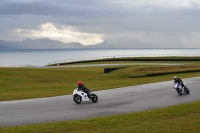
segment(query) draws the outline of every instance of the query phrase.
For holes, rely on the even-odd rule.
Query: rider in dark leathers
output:
[[[87,93],[88,98],[90,98],[89,90],[85,87],[81,81],[78,81],[78,89],[83,91],[83,92]]]
[[[185,86],[182,80],[176,76],[174,78],[174,85],[176,83],[180,84],[182,88],[185,88]]]

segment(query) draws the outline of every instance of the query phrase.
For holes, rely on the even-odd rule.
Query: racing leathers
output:
[[[90,98],[89,91],[83,84],[80,86],[78,86],[78,89],[83,91],[83,92],[87,93],[88,98]]]
[[[180,78],[176,78],[175,80],[174,78],[174,84],[176,84],[176,83],[180,84],[182,88],[182,92],[184,92],[184,90],[185,86],[183,82]]]

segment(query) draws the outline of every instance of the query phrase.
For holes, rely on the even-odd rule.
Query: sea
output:
[[[125,56],[132,57],[143,57],[174,56],[200,56],[200,49],[14,49],[10,50],[6,49],[1,49],[0,52],[0,67],[5,67],[36,66],[46,66],[46,65],[58,62],[67,62],[75,60],[86,60],[91,59],[106,58],[110,58],[127,57]]]

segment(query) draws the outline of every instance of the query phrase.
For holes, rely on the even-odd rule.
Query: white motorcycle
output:
[[[185,85],[184,83],[185,88],[184,86],[182,89],[181,84],[177,83],[174,84],[174,89],[176,89],[177,93],[180,95],[185,94],[183,93],[189,94],[190,92],[190,91]]]
[[[75,90],[73,92],[73,100],[78,104],[80,104],[83,100],[84,102],[87,101],[97,102],[98,100],[98,98],[96,94],[92,93],[91,94],[92,90],[91,88],[88,93],[90,95],[90,97],[88,97],[87,93],[83,92],[84,91],[77,89],[79,88],[75,88]]]

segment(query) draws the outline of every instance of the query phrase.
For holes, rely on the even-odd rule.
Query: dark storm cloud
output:
[[[110,10],[109,8],[106,8],[106,5],[99,1],[87,0],[66,0],[68,1],[60,0],[49,0],[33,1],[25,2],[27,1],[22,1],[20,2],[16,1],[16,2],[4,0],[5,1],[0,2],[0,14],[3,15],[20,15],[24,14],[33,15],[41,15],[60,16],[69,16],[73,17],[75,15],[76,17],[93,16],[93,17],[98,16],[103,14],[107,14]]]
[[[111,0],[112,1],[108,2],[101,0],[55,0],[57,1],[50,0],[26,1],[18,0],[20,1],[7,0],[3,0],[0,4],[0,15],[14,15],[18,16],[22,15],[26,15],[26,19],[24,23],[28,22],[34,15],[34,17],[38,16],[38,18],[42,17],[44,21],[49,21],[69,25],[76,25],[80,30],[83,29],[89,32],[114,32],[122,30],[129,31],[135,30],[149,31],[161,31],[165,30],[184,31],[193,31],[200,30],[200,26],[198,26],[200,20],[197,14],[200,14],[200,10],[180,9],[174,9],[170,8],[168,9],[164,9],[161,7],[157,7],[154,5],[147,5],[136,7],[133,3],[133,8],[131,8],[127,5],[117,4]],[[106,27],[105,29],[100,29],[95,26]],[[95,27],[91,29],[86,26],[93,26]],[[193,2],[193,5],[197,6],[197,4]]]
[[[115,12],[105,4],[101,1],[85,0],[59,0],[53,1],[55,0],[27,1],[20,1],[5,0],[0,2],[0,13],[3,17],[7,16],[16,17],[15,21],[22,21],[23,19],[23,23],[27,23],[32,22],[32,18],[36,18],[37,22],[41,22],[40,18],[45,22],[52,22],[64,24],[69,25],[95,25],[99,23],[98,20],[103,21],[101,20],[113,16],[111,15],[117,13]]]

